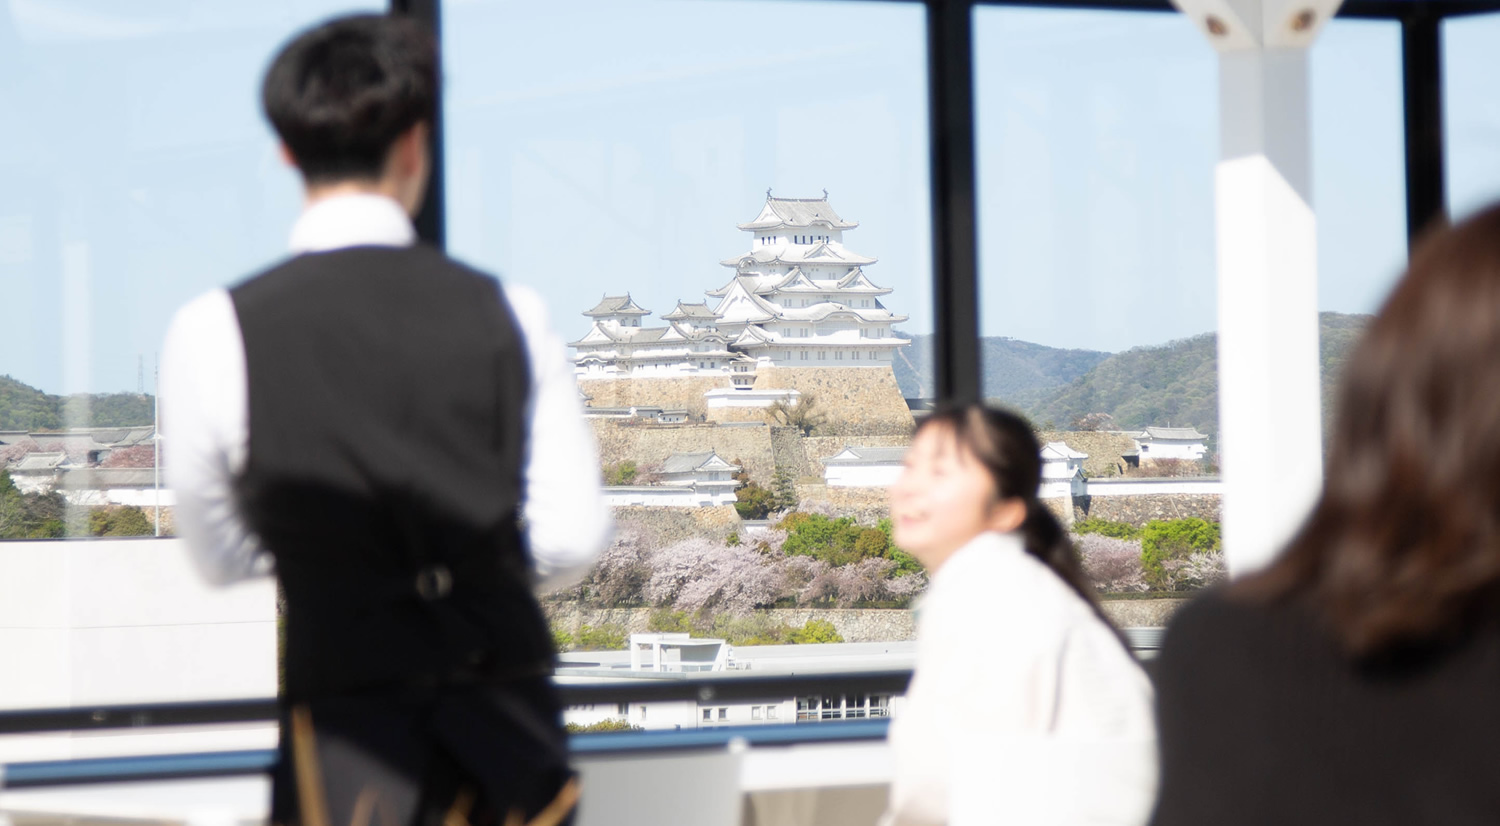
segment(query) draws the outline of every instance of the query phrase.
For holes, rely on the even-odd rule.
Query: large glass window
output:
[[[1218,578],[1222,565],[1218,555],[1217,409],[1214,169],[1218,156],[1216,56],[1183,15],[981,7],[975,14],[976,82],[984,387],[987,396],[1032,418],[1043,446],[1043,499],[1069,527],[1108,611],[1120,626],[1162,625],[1180,593]],[[1174,543],[1187,538],[1195,557],[1148,560],[1143,548]]]
[[[0,537],[155,533],[154,376],[158,350],[172,312],[193,295],[245,276],[284,253],[287,234],[301,202],[298,180],[280,161],[275,140],[259,112],[260,75],[274,49],[298,27],[345,9],[384,10],[385,3],[342,0],[217,4],[122,4],[93,0],[17,1],[0,10],[0,107],[7,127],[0,131],[0,352],[0,466],[12,479],[0,520]]]
[[[580,391],[601,448],[601,471],[619,528],[617,541],[582,586],[547,601],[564,662],[560,674],[630,667],[621,649],[633,633],[663,634],[647,655],[656,669],[689,671],[766,668],[785,645],[910,637],[909,600],[925,581],[912,560],[889,546],[884,490],[913,428],[907,397],[932,396],[931,372],[912,337],[930,334],[930,228],[923,8],[917,3],[478,2],[444,4],[448,239],[453,254],[541,294],[577,368]],[[706,639],[734,646],[733,661],[703,652]],[[648,727],[703,723],[662,713]],[[878,619],[857,621],[837,609],[854,609]]]
[[[1444,123],[1448,209],[1456,221],[1500,199],[1500,125],[1500,101],[1495,97],[1492,80],[1500,69],[1500,54],[1493,45],[1500,39],[1500,13],[1451,18],[1442,23]]]
[[[1143,608],[1138,597],[1156,594],[1168,609],[1174,597],[1212,582],[1223,573],[1217,553],[1219,513],[1214,173],[1218,152],[1218,58],[1203,37],[1182,15],[983,8],[975,13],[983,348],[985,395],[1028,414],[1040,429],[1049,474],[1043,492],[1076,535],[1090,571],[1121,624],[1158,624],[1166,614]],[[1393,23],[1333,21],[1310,53],[1313,196],[1318,222],[1318,262],[1325,397],[1330,395],[1341,361],[1404,264],[1405,246],[1399,28]],[[1199,555],[1163,562],[1153,557],[1185,536]]]

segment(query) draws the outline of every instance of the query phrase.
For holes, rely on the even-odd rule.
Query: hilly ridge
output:
[[[56,430],[68,426],[118,427],[148,425],[153,422],[154,400],[152,396],[129,393],[50,395],[6,375],[0,375],[0,430]]]
[[[1134,429],[1152,425],[1192,426],[1209,435],[1217,433],[1217,337],[1212,332],[1157,345],[1137,347],[1117,354],[1055,348],[999,337],[982,338],[983,382],[985,397],[1023,412],[1044,429],[1069,428],[1076,419],[1095,413],[1109,414],[1117,428]],[[1326,312],[1319,316],[1323,407],[1325,422],[1331,413],[1333,392],[1345,360],[1372,316]],[[894,362],[897,383],[909,398],[931,398],[934,394],[930,371],[931,336],[911,336],[912,343]]]

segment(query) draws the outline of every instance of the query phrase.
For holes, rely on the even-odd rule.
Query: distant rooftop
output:
[[[827,464],[880,463],[898,463],[903,460],[908,448],[903,446],[899,447],[869,447],[847,446],[838,454],[823,461]]]
[[[844,221],[833,209],[828,201],[826,191],[824,197],[812,199],[780,198],[769,196],[769,190],[766,204],[755,220],[738,225],[741,230],[769,229],[783,226],[796,228],[822,226],[834,229],[850,229],[858,226],[857,222]]]
[[[1204,440],[1208,436],[1197,431],[1194,427],[1179,428],[1163,427],[1146,427],[1137,438],[1142,438],[1150,440]]]
[[[628,293],[621,296],[604,296],[596,306],[583,314],[587,316],[626,315],[649,315],[650,311],[640,308]]]

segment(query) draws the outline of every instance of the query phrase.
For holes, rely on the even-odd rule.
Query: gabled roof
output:
[[[29,438],[29,431],[0,431],[0,445],[7,445],[16,444]]]
[[[583,313],[586,316],[593,317],[615,315],[636,315],[640,316],[649,315],[650,311],[640,308],[628,293],[622,296],[606,296],[593,308]]]
[[[769,287],[762,286],[760,289],[767,291],[793,291],[800,290],[825,291],[827,288],[820,288],[815,284],[801,271],[800,267],[793,267],[780,281]]]
[[[1042,449],[1041,456],[1044,461],[1050,458],[1067,460],[1072,459],[1082,460],[1088,458],[1088,454],[1082,453],[1074,450],[1061,440],[1047,443]]]
[[[751,222],[739,224],[739,229],[749,231],[774,228],[783,226],[796,228],[818,226],[824,226],[834,229],[850,229],[858,226],[857,222],[846,221],[838,216],[829,203],[825,192],[825,197],[813,199],[777,198],[769,196],[759,215]]]
[[[1185,440],[1189,441],[1204,440],[1208,438],[1206,434],[1199,433],[1194,427],[1177,428],[1163,427],[1147,427],[1135,438],[1147,440]]]
[[[896,447],[874,447],[846,446],[842,451],[834,456],[824,460],[824,464],[900,464],[908,450],[906,446]]]
[[[856,268],[837,282],[838,289],[865,289],[873,291],[879,294],[887,294],[893,291],[889,288],[883,288],[873,284],[864,273],[862,269]]]
[[[739,277],[731,284],[715,311],[720,320],[735,323],[747,322],[755,323],[782,317],[782,309],[755,294],[756,279],[752,277]],[[729,318],[727,307],[736,303],[747,303],[759,310],[762,316],[749,315],[744,318]]]
[[[713,451],[704,452],[682,453],[674,454],[664,461],[662,468],[663,473],[686,473],[702,470],[722,470],[739,471],[739,467],[731,464],[721,458]]]
[[[54,470],[68,460],[65,452],[48,453],[34,452],[27,455],[11,466],[10,471],[47,471]]]
[[[664,320],[673,321],[679,320],[700,321],[708,321],[717,320],[718,316],[705,302],[689,303],[679,301],[675,309],[671,312],[660,317]]]

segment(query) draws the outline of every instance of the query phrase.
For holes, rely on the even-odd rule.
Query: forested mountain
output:
[[[982,338],[983,387],[987,396],[1017,400],[1016,404],[1029,403],[1083,375],[1109,357],[1109,353],[1087,350],[1061,349],[1003,337]],[[931,368],[933,338],[929,335],[910,336],[912,344],[897,351],[893,366],[898,385],[907,398],[930,398],[936,395]]]
[[[983,338],[985,396],[1025,412],[1044,429],[1069,428],[1075,420],[1096,413],[1109,414],[1117,428],[1132,429],[1151,425],[1192,426],[1209,435],[1217,432],[1217,335],[1207,333],[1161,345],[1140,347],[1112,355],[1094,351],[1064,350],[1002,338]],[[1325,420],[1331,408],[1333,391],[1345,360],[1371,317],[1327,312],[1320,314],[1320,350]],[[930,373],[930,336],[919,336],[896,358],[896,378],[908,397],[932,397]]]
[[[7,376],[0,375],[0,430],[54,430],[69,426],[116,427],[150,425],[153,421],[153,396],[128,393],[102,394],[75,394],[67,396],[49,395]]]

